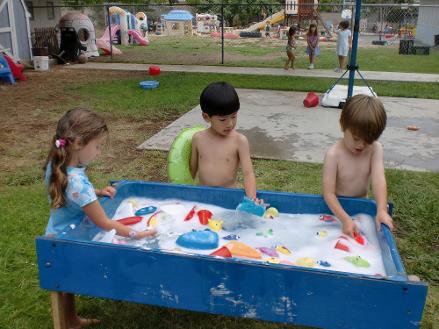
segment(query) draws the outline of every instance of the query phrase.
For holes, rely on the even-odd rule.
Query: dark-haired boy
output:
[[[199,184],[209,186],[236,187],[237,173],[240,165],[243,172],[245,194],[250,198],[256,199],[256,183],[251,160],[248,140],[245,136],[235,130],[237,120],[237,116],[240,105],[239,98],[234,87],[225,82],[215,82],[207,86],[200,95],[200,103],[203,119],[210,124],[209,128],[194,135],[192,141],[192,150],[190,164],[191,173],[194,178],[198,176]]]
[[[340,123],[343,134],[343,138],[329,148],[325,156],[323,178],[323,196],[328,206],[334,214],[343,224],[343,233],[353,236],[355,232],[359,233],[357,226],[338,201],[337,196],[362,197],[367,197],[370,179],[377,204],[377,213],[376,217],[377,229],[384,223],[393,229],[393,221],[387,211],[387,188],[384,170],[383,147],[377,140],[385,128],[387,119],[384,107],[379,98],[363,95],[356,95],[347,101],[341,113]]]

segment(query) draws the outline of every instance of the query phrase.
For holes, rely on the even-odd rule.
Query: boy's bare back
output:
[[[192,143],[193,153],[197,155],[197,170],[200,185],[212,186],[235,187],[236,185],[237,172],[240,164],[241,155],[248,146],[248,142],[246,137],[234,130],[227,135],[219,135],[210,128],[203,131],[196,133],[193,137]]]

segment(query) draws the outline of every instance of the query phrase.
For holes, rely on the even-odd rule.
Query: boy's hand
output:
[[[356,225],[353,220],[350,220],[344,223],[343,222],[342,232],[347,235],[353,238],[354,238],[354,232],[360,233]]]
[[[377,215],[375,219],[376,220],[377,230],[380,231],[381,229],[381,224],[386,224],[393,232],[394,227],[393,225],[393,221],[391,217],[388,213],[388,212],[384,210],[382,211],[378,211]]]
[[[264,201],[263,199],[259,199],[256,197],[252,197],[251,199],[255,204],[260,205],[264,205]]]
[[[96,190],[96,194],[99,196],[106,196],[112,198],[114,197],[116,193],[116,189],[115,188],[111,186],[104,187],[106,188]]]

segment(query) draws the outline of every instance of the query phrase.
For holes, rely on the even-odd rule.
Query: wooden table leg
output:
[[[63,293],[61,292],[52,291],[51,294],[51,303],[52,313],[53,325],[54,329],[67,329],[64,298],[63,297]]]

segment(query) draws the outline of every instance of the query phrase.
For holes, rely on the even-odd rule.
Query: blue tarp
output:
[[[163,16],[165,20],[174,21],[186,21],[191,20],[193,19],[193,15],[188,11],[184,10],[171,10],[170,12]]]

